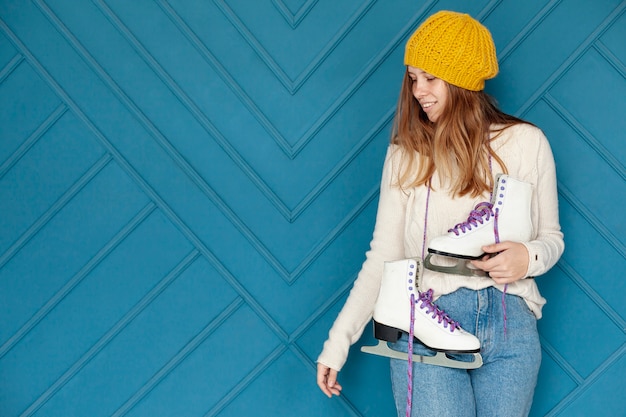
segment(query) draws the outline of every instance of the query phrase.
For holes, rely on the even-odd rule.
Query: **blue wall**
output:
[[[617,0],[469,1],[192,0],[0,0],[0,416],[388,416],[394,414],[386,360],[359,353],[358,346],[374,342],[369,330],[354,348],[341,376],[344,396],[329,401],[316,389],[314,360],[364,258],[373,227],[381,168],[401,77],[403,44],[424,17],[441,8],[469,12],[491,28],[499,53],[501,74],[486,86],[505,110],[533,121],[547,133],[557,161],[562,222],[567,249],[557,267],[538,281],[548,301],[540,327],[544,356],[532,416],[626,416],[622,398],[626,372],[626,286],[621,272],[626,268],[626,230],[623,212],[626,205],[626,2]]]

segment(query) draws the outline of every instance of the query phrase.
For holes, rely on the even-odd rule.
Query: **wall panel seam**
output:
[[[552,0],[546,4],[518,33],[505,47],[501,49],[498,55],[498,59],[501,64],[514,52],[516,48],[520,46],[534,31],[552,12],[556,7],[562,3],[562,0]]]
[[[272,2],[285,19],[288,22],[292,29],[296,29],[299,25],[301,21],[305,18],[318,2],[318,0],[306,0],[304,4],[302,4],[295,14],[285,5],[284,1],[280,0],[272,0]]]
[[[591,375],[584,379],[584,382],[569,393],[565,398],[561,399],[557,405],[543,417],[555,417],[559,415],[571,404],[577,399],[601,377],[606,371],[626,354],[626,343],[625,343],[617,350],[605,361],[591,373]]]
[[[55,124],[66,112],[69,109],[62,103],[56,107],[25,141],[0,165],[0,180],[4,177],[11,168],[21,160],[24,156]]]
[[[626,8],[626,2],[623,2],[613,10],[592,32],[548,78],[518,109],[515,114],[522,118],[542,97],[552,86],[556,84],[575,63],[579,61],[587,50],[592,47],[594,42],[619,18]]]
[[[344,297],[349,293],[357,277],[357,271],[353,274],[335,290],[331,294],[326,297],[324,302],[308,315],[306,319],[289,335],[288,342],[289,344],[297,343],[298,339],[320,320],[320,318],[326,314]]]
[[[152,56],[141,43],[105,3],[101,0],[95,0],[97,5],[105,16],[128,42],[134,48],[137,53],[177,98],[181,103],[195,118],[207,133],[209,133],[218,144],[241,170],[279,211],[288,220],[290,216],[290,211],[282,201],[276,194],[226,139],[223,135],[202,111],[198,106],[180,87],[171,77],[167,72]]]
[[[71,379],[74,377],[118,335],[155,299],[193,263],[199,256],[199,252],[194,249],[187,255],[164,277],[147,293],[106,332],[48,388],[19,416],[24,417],[33,415]]]
[[[205,413],[203,417],[213,417],[217,415],[255,380],[277,360],[286,350],[286,346],[282,344],[275,348],[271,353],[267,354],[259,364],[240,381],[209,410]]]
[[[433,0],[427,3],[410,18],[408,23],[403,27],[394,38],[392,38],[380,52],[370,59],[363,69],[359,71],[358,76],[349,86],[345,88],[327,108],[318,119],[302,136],[291,149],[290,158],[295,158],[308,144],[327,124],[356,93],[397,48],[401,46],[408,36],[410,31],[414,29],[415,24],[420,18],[425,9],[428,10],[434,5]],[[383,119],[388,116],[384,115],[379,120]],[[394,112],[396,103],[393,104]]]
[[[242,298],[238,297],[228,305],[217,317],[212,320],[177,353],[171,358],[139,389],[110,416],[112,417],[120,417],[125,415],[131,410],[157,386],[193,352],[218,328],[244,304]]]
[[[365,68],[359,72],[359,77],[347,87],[318,119],[302,136],[292,147],[273,125],[245,92],[193,31],[167,2],[163,0],[159,0],[158,3],[183,34],[198,51],[205,60],[211,65],[226,84],[249,110],[252,115],[256,117],[259,122],[273,138],[286,155],[291,159],[295,158],[321,129],[327,124],[330,119],[356,92],[382,63],[405,39],[423,12],[434,5],[434,0],[431,0],[411,18],[408,24],[403,27],[398,35],[390,41],[382,51],[369,61]],[[221,144],[225,147],[230,145]]]
[[[284,154],[293,159],[292,154],[291,147],[284,137],[266,117],[253,101],[238,84],[221,63],[212,53],[195,32],[189,27],[181,16],[164,0],[157,0],[157,3],[168,17],[207,63],[212,67],[224,83],[257,119],[260,124],[272,137]],[[219,135],[216,139],[223,139],[218,142],[231,157],[236,159],[240,158],[232,148],[228,142]]]
[[[578,121],[576,117],[571,114],[564,106],[549,93],[546,93],[543,100],[578,134],[589,147],[593,149],[596,154],[624,181],[626,181],[626,168],[621,161],[620,161]]]
[[[587,282],[568,262],[562,259],[558,262],[558,266],[579,289],[620,329],[620,331],[626,335],[626,320],[619,315],[607,302],[606,300],[599,295],[593,287],[591,283]],[[601,276],[600,279],[604,279]]]
[[[0,85],[19,67],[24,60],[23,56],[17,53],[0,71]]]
[[[292,285],[305,271],[337,238],[363,211],[368,204],[375,200],[378,196],[380,186],[378,184],[373,187],[370,190],[360,202],[355,205],[353,209],[349,212],[347,216],[329,232],[325,236],[320,243],[316,245],[314,249],[305,257],[289,277],[288,284]]]
[[[73,112],[85,125],[111,154],[113,159],[122,169],[157,206],[175,226],[203,255],[252,309],[281,340],[286,341],[288,337],[285,331],[278,325],[261,305],[225,267],[219,260],[164,201],[152,187],[138,174],[134,168],[108,140],[57,83],[22,42],[11,30],[1,18],[0,21],[0,29],[5,32],[8,38],[22,51],[29,62],[33,65]]]
[[[563,198],[584,218],[586,222],[590,224],[607,243],[612,246],[615,250],[622,258],[626,259],[626,245],[622,242],[619,239],[611,230],[602,223],[600,219],[589,210],[584,203],[579,200],[571,191],[560,182],[558,182],[559,195]]]
[[[623,78],[626,78],[626,64],[621,61],[599,38],[593,46],[596,51],[617,71],[618,71]]]
[[[577,386],[579,386],[584,383],[584,379],[575,369],[561,354],[544,336],[540,335],[540,342],[542,350],[548,354],[551,358],[571,379]]]
[[[287,279],[289,273],[280,262],[263,243],[236,214],[220,196],[215,192],[189,163],[171,144],[133,101],[94,59],[84,47],[64,25],[51,9],[40,0],[36,0],[43,10],[45,14],[64,36],[83,59],[94,71],[98,76],[111,90],[124,106],[140,123],[143,127],[165,152],[185,174],[220,210],[251,244],[283,278]]]
[[[320,255],[322,249],[330,244],[336,237],[339,231],[346,227],[345,219],[342,225],[335,228],[328,238],[302,261],[294,272],[289,272],[264,244],[206,182],[197,172],[148,119],[137,106],[123,91],[98,63],[94,60],[80,43],[54,14],[52,10],[46,8],[46,14],[70,42],[80,55],[96,72],[101,79],[113,90],[115,94],[125,106],[141,123],[144,127],[172,159],[192,181],[227,217],[250,243],[280,275],[288,284],[292,284],[295,280],[308,265]],[[385,125],[391,119],[392,115],[389,111],[367,135],[367,140],[361,142],[360,146],[353,149],[340,168],[343,169]],[[122,30],[121,22],[116,18],[111,10],[107,8],[104,12],[117,23],[118,28]],[[324,188],[314,189],[308,198],[310,200],[317,196]],[[327,186],[335,173],[331,172],[330,176],[322,182]],[[133,37],[129,40],[137,47],[140,43]],[[371,193],[366,198],[366,202],[371,201],[372,197]],[[127,36],[131,34],[124,28]],[[145,52],[144,59],[150,55]],[[303,206],[300,210],[304,210],[307,206]],[[354,217],[352,213],[347,216]],[[148,59],[154,63],[154,59]],[[362,211],[361,207],[356,211]],[[161,68],[157,65],[156,69]]]
[[[0,347],[0,359],[5,355],[17,344],[42,320],[85,278],[129,235],[152,213],[156,207],[151,201],[142,209],[111,239],[71,278],[36,312]]]
[[[71,200],[98,174],[113,160],[110,154],[105,154],[91,167],[60,197],[6,250],[0,257],[0,269],[2,269],[7,262],[27,244],[34,235],[38,232]]]
[[[224,0],[214,0],[215,3],[231,23],[247,42],[254,51],[274,74],[292,96],[296,94],[301,87],[311,76],[322,63],[332,52],[337,46],[360,21],[373,6],[376,0],[366,0],[357,11],[353,13],[350,17],[325,46],[296,78],[292,80],[251,32]]]

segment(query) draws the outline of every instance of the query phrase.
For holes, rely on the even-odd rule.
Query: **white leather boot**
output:
[[[375,323],[375,336],[379,339],[391,342],[398,340],[400,331],[409,332],[410,328],[411,306],[410,299],[412,294],[415,300],[414,311],[414,336],[432,350],[452,352],[478,352],[481,344],[475,336],[463,330],[460,325],[435,305],[432,299],[432,290],[421,292],[417,290],[417,281],[421,273],[421,263],[417,258],[392,262],[386,262],[380,290],[373,316]]]
[[[411,335],[411,319],[413,319],[413,336],[423,344],[437,353],[433,356],[412,355],[414,361],[441,366],[464,369],[474,369],[482,366],[482,358],[480,354],[480,342],[475,336],[467,332],[432,301],[432,289],[422,293],[417,288],[423,270],[421,259],[405,259],[385,263],[381,285],[373,316],[375,337],[379,340],[378,346],[365,346],[360,349],[367,353],[407,360],[406,354],[395,351],[389,348],[386,342],[396,342],[404,331]],[[473,361],[465,361],[453,359],[445,354],[473,354]]]
[[[432,259],[436,255],[464,260],[477,260],[486,254],[482,250],[483,246],[504,241],[524,242],[530,240],[532,233],[531,211],[532,185],[501,173],[496,179],[491,201],[479,203],[470,213],[467,220],[454,226],[445,235],[434,238],[430,242],[428,250],[429,254],[424,262],[426,268],[435,271],[454,274],[485,276],[484,272],[476,269],[468,268],[466,261],[461,261],[452,266],[433,264]]]

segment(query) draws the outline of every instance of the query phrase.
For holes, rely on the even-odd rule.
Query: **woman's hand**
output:
[[[525,277],[528,269],[529,257],[528,251],[523,244],[509,241],[505,241],[497,244],[488,245],[481,248],[487,255],[481,260],[471,261],[472,265],[487,272],[489,276],[499,285],[512,283]]]
[[[341,385],[337,381],[337,371],[322,364],[318,362],[317,367],[317,383],[319,387],[325,395],[331,398],[333,394],[339,396],[342,389]]]

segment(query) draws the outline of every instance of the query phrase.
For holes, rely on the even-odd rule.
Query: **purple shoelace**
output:
[[[444,328],[449,328],[450,332],[454,332],[455,329],[460,328],[460,324],[449,317],[449,315],[442,310],[435,304],[433,302],[433,290],[429,289],[428,291],[419,293],[418,301],[421,302],[420,309],[427,309],[427,314],[432,314],[432,318],[437,319],[439,324],[443,323]]]
[[[481,202],[476,205],[473,211],[471,211],[467,221],[460,223],[456,225],[447,232],[454,232],[457,236],[467,231],[472,230],[472,228],[484,223],[484,221],[489,221],[492,216],[496,216],[493,210],[493,204],[489,202]]]
[[[408,368],[407,366],[408,385],[406,417],[411,417],[412,403],[412,392],[413,348],[414,330],[415,312],[414,308],[418,304],[420,309],[426,309],[427,314],[432,314],[432,318],[437,319],[439,324],[443,323],[444,328],[449,328],[450,332],[454,332],[456,329],[460,328],[460,324],[456,321],[450,318],[448,314],[433,303],[433,289],[423,292],[418,291],[418,299],[416,300],[414,294],[411,294],[410,303],[411,308],[408,347]]]
[[[410,301],[411,306],[410,319],[410,325],[408,345],[408,368],[407,366],[408,382],[407,404],[406,411],[406,417],[411,417],[412,409],[412,385],[413,377],[412,379],[413,359],[413,348],[414,326],[415,315],[414,308],[416,302],[414,294],[411,294]]]

